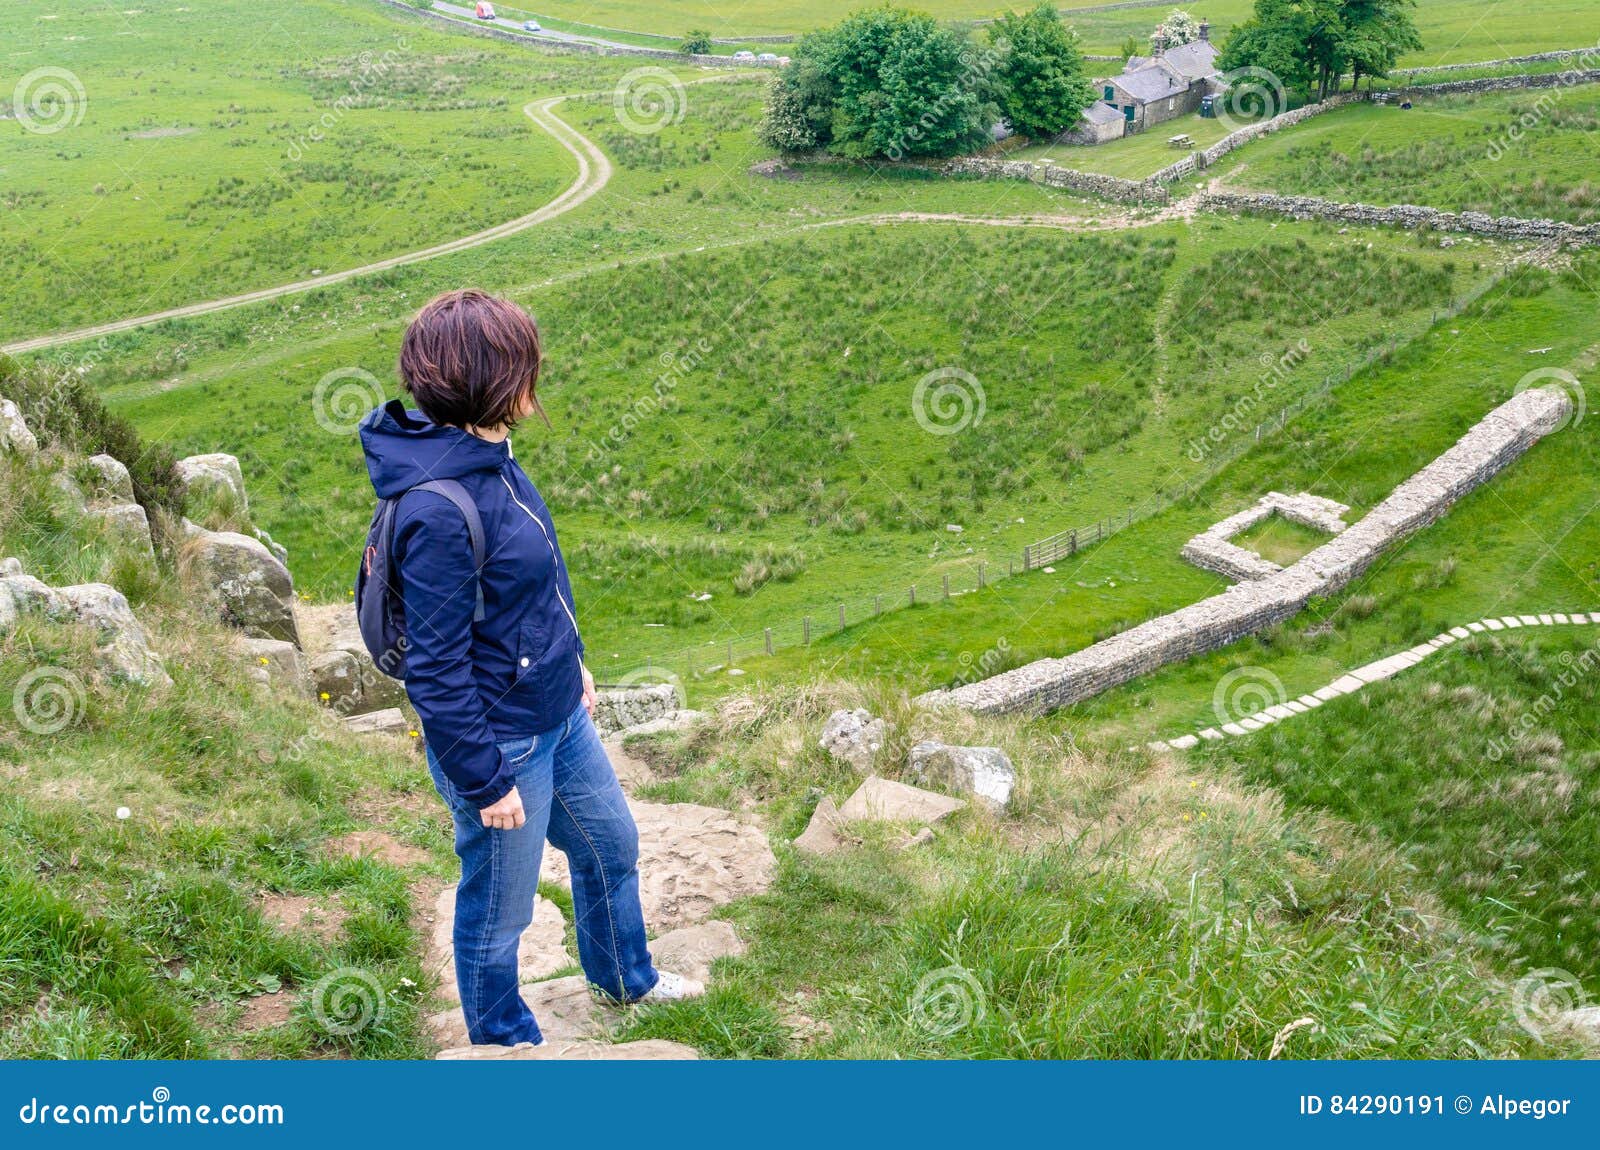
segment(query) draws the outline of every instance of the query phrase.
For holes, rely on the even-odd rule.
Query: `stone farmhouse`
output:
[[[1199,109],[1205,96],[1214,94],[1222,87],[1217,68],[1218,49],[1211,41],[1209,24],[1200,24],[1200,39],[1171,48],[1156,44],[1150,57],[1130,56],[1121,74],[1095,81],[1100,97],[1082,113],[1078,127],[1060,138],[1063,143],[1096,144],[1124,136]]]

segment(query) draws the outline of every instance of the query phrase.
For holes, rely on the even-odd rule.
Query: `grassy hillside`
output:
[[[1600,180],[1596,180],[1594,135],[1600,112],[1600,85],[1421,99],[1411,110],[1366,104],[1346,106],[1254,143],[1225,162],[1235,173],[1229,183],[1252,188],[1382,204],[1401,202],[1500,215],[1553,218],[1582,225],[1600,220]]]

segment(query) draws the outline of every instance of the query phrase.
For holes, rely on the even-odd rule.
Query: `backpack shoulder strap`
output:
[[[478,575],[474,621],[482,622],[486,616],[481,577],[486,555],[483,529],[479,512],[469,493],[456,479],[438,479],[415,485],[410,491],[428,491],[446,498],[461,512],[466,522],[476,571]]]

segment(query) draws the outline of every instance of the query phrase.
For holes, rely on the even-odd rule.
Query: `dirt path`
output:
[[[167,320],[192,317],[301,293],[374,273],[477,247],[518,233],[555,218],[583,204],[604,188],[614,174],[610,161],[596,145],[556,116],[554,106],[571,97],[571,93],[532,101],[523,108],[525,114],[576,158],[579,169],[576,179],[558,197],[532,212],[485,230],[419,250],[318,277],[55,334],[32,338],[1,347],[0,352],[22,354],[108,335]]]

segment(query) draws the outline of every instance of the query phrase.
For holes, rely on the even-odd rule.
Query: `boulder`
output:
[[[288,551],[284,546],[276,542],[268,532],[258,527],[253,527],[252,531],[255,538],[267,548],[279,562],[287,566],[288,562]]]
[[[247,638],[244,645],[253,668],[264,673],[267,680],[280,683],[301,694],[309,694],[311,687],[311,679],[299,650],[291,643],[282,640],[259,638]]]
[[[932,823],[940,821],[967,805],[961,800],[872,775],[866,779],[839,810],[840,821],[909,821]]]
[[[361,669],[354,655],[346,650],[329,650],[313,657],[310,661],[308,670],[316,697],[330,707],[347,714],[360,710],[361,692]]]
[[[299,645],[294,612],[293,581],[286,567],[258,540],[234,532],[212,532],[190,524],[185,559],[186,570],[197,580],[223,620],[256,637],[276,638]]]
[[[19,613],[15,598],[7,582],[0,580],[0,636],[8,633],[15,625]]]
[[[0,451],[8,452],[29,458],[38,452],[38,441],[27,425],[17,405],[9,400],[0,398]]]
[[[92,508],[86,514],[99,522],[103,535],[119,549],[133,552],[153,562],[155,558],[149,523],[144,507],[132,502]]]
[[[869,773],[876,752],[884,746],[887,734],[886,724],[863,709],[834,711],[829,717],[824,726],[819,744],[834,758],[847,763],[859,773]]]
[[[248,503],[242,471],[236,457],[222,453],[209,453],[184,458],[176,462],[176,474],[186,498],[201,498],[231,501],[241,513],[247,511]]]
[[[403,713],[397,707],[377,711],[347,716],[343,720],[347,730],[359,734],[403,734],[412,729]]]
[[[645,686],[599,692],[593,718],[595,725],[602,735],[624,731],[650,721],[665,717],[677,711],[680,706],[679,690],[672,682]]]
[[[149,648],[147,638],[124,596],[114,588],[104,584],[92,583],[62,588],[54,592],[54,604],[51,614],[72,619],[95,629],[98,637],[98,653],[104,665],[116,676],[134,682],[156,685],[168,685],[171,681],[159,656]]]
[[[935,741],[925,741],[912,746],[908,762],[909,769],[918,782],[952,791],[974,795],[996,810],[1004,810],[1009,804],[1016,779],[1014,767],[1003,751],[994,747],[951,746]]]
[[[88,458],[82,476],[86,483],[90,500],[103,505],[133,504],[135,500],[131,477],[126,467],[118,459],[106,454],[98,454]]]

